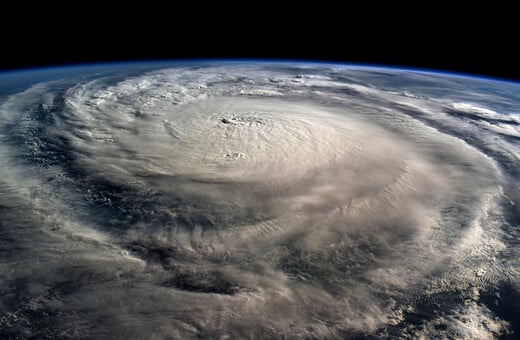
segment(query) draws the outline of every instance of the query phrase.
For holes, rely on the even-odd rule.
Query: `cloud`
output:
[[[40,84],[1,103],[3,181],[0,187],[4,265],[2,311],[5,334],[156,337],[296,337],[339,338],[349,335],[380,334],[405,325],[412,310],[426,317],[417,334],[436,335],[435,322],[446,323],[449,334],[464,336],[497,336],[509,327],[481,303],[463,305],[450,294],[497,285],[506,265],[498,262],[496,249],[505,250],[498,227],[507,223],[499,213],[506,180],[501,165],[505,158],[484,153],[483,144],[498,151],[504,144],[481,133],[482,140],[460,138],[481,129],[442,112],[454,102],[442,97],[409,94],[403,97],[401,90],[378,85],[374,72],[345,69],[232,65],[217,67],[163,69],[117,81],[109,77],[65,85]],[[443,309],[441,314],[418,302],[434,296]],[[461,106],[489,117],[491,111]]]

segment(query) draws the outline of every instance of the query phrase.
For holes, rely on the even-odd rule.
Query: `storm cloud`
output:
[[[0,335],[9,336],[172,338],[338,338],[373,335],[407,337],[429,336],[490,338],[513,333],[517,321],[493,307],[492,299],[506,287],[511,296],[519,296],[518,249],[510,243],[518,237],[520,118],[512,112],[518,104],[518,85],[416,72],[328,65],[250,64],[175,65],[130,75],[120,72],[36,83],[23,91],[3,96],[0,108],[0,229],[2,254],[0,284]]]

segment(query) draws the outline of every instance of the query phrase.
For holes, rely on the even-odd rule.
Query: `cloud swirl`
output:
[[[513,333],[518,322],[502,312],[520,296],[518,256],[520,129],[518,85],[420,72],[330,65],[292,64],[213,63],[197,65],[176,65],[131,73],[94,73],[32,84],[21,92],[6,94],[0,100],[0,226],[2,261],[0,334],[12,336],[171,338],[339,338],[362,336],[493,338]],[[499,294],[510,294],[510,302],[502,301]]]

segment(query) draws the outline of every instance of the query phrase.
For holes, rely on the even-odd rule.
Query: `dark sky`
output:
[[[152,59],[205,58],[254,58],[319,60],[389,65],[436,69],[520,80],[520,56],[513,38],[514,27],[478,20],[459,22],[459,18],[431,17],[416,16],[412,19],[388,16],[384,20],[374,19],[366,20],[358,13],[335,13],[331,8],[326,17],[319,10],[316,16],[319,21],[311,20],[309,16],[295,14],[288,17],[263,11],[249,17],[234,17],[232,13],[221,17],[216,15],[208,20],[181,12],[174,12],[166,8],[143,13],[140,17],[113,17],[108,14],[101,16],[90,11],[65,16],[41,17],[31,22],[32,29],[22,31],[23,23],[14,26],[10,23],[2,25],[4,35],[0,57],[0,69],[6,69],[95,62]]]

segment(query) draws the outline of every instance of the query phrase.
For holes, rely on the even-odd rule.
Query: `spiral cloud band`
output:
[[[519,249],[520,193],[520,130],[519,85],[423,72],[335,65],[249,63],[203,63],[110,70],[84,70],[83,74],[38,81],[0,97],[0,230],[1,236],[0,335],[13,336],[104,338],[348,338],[358,336],[408,337],[491,338],[515,334],[519,320],[507,313],[520,303]]]

